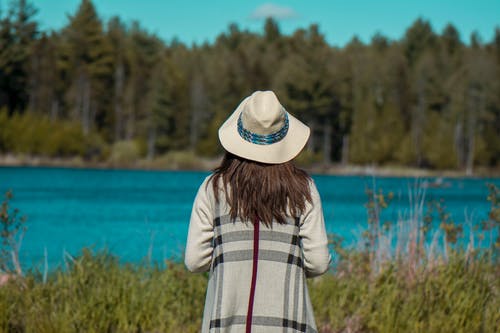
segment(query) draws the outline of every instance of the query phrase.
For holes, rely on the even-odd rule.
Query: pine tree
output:
[[[0,107],[6,106],[11,114],[15,111],[22,112],[26,109],[29,99],[28,91],[30,66],[33,44],[38,36],[38,26],[34,19],[36,10],[31,3],[26,0],[16,0],[11,2],[7,16],[3,18],[0,16]]]
[[[332,70],[331,61],[331,51],[327,45],[323,35],[319,31],[318,26],[312,25],[306,30],[298,30],[289,41],[288,47],[290,55],[283,63],[275,79],[274,86],[283,102],[289,109],[291,113],[296,115],[307,123],[311,129],[311,134],[307,148],[312,152],[323,151],[324,162],[329,163],[331,159],[332,149],[332,132],[334,124],[338,124],[340,110],[338,98],[335,94],[334,85],[331,74]]]
[[[128,36],[128,32],[126,26],[122,23],[118,17],[114,17],[109,20],[107,31],[107,38],[111,48],[112,65],[113,67],[112,71],[113,93],[112,101],[114,114],[113,112],[114,141],[119,141],[125,139],[126,134],[125,129],[125,123],[126,119],[125,114],[125,90],[127,82],[129,78],[129,60],[127,56]]]
[[[101,21],[97,14],[94,6],[90,0],[82,0],[77,12],[70,19],[69,25],[64,29],[61,35],[61,53],[60,64],[68,83],[69,88],[66,93],[66,102],[71,110],[70,118],[81,121],[83,131],[86,135],[95,127],[101,129],[106,125],[107,117],[105,103],[108,95],[106,81],[112,70],[111,64],[112,62],[110,46],[106,41]]]

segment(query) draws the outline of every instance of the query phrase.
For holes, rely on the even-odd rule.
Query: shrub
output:
[[[9,153],[51,157],[64,157],[79,156],[86,157],[100,155],[104,145],[103,141],[97,133],[93,132],[86,136],[84,134],[78,123],[64,120],[55,121],[51,121],[48,117],[28,112],[21,114],[16,114],[10,117],[8,116],[6,111],[0,111],[0,152]]]
[[[305,149],[301,151],[301,152],[294,160],[295,164],[300,167],[309,167],[313,165],[322,161],[323,157],[321,153],[315,153],[307,149]]]
[[[201,169],[203,168],[203,162],[201,158],[196,155],[193,151],[171,151],[158,158],[157,163],[161,164],[161,165],[170,169],[182,169],[186,170]]]
[[[111,163],[125,164],[129,164],[134,162],[138,160],[140,156],[139,152],[139,148],[136,142],[131,140],[129,141],[119,141],[113,144],[111,148],[110,159]]]

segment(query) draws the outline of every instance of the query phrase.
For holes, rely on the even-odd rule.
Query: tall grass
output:
[[[392,203],[393,195],[374,188],[367,190],[368,199],[366,204],[369,226],[360,239],[360,247],[344,248],[341,238],[331,235],[331,245],[335,252],[336,261],[330,272],[309,282],[310,293],[320,332],[350,333],[373,332],[387,333],[396,332],[456,333],[465,332],[500,332],[500,267],[498,259],[498,239],[487,249],[474,247],[474,238],[460,244],[460,225],[454,223],[444,209],[443,203],[427,203],[420,185],[410,193],[410,203],[407,211],[401,211],[396,222],[385,223],[383,211]],[[0,332],[41,332],[199,332],[208,275],[189,274],[181,263],[167,262],[166,269],[147,262],[140,264],[120,264],[118,258],[104,251],[95,253],[85,248],[79,257],[68,257],[66,268],[45,273],[32,270],[9,280],[0,290]],[[498,229],[500,218],[500,191],[492,185],[488,199],[492,203],[488,218],[480,224],[480,229],[472,228],[471,232],[487,233],[491,238]],[[434,209],[423,209],[428,205]],[[438,229],[430,227],[437,224]]]
[[[463,255],[453,254],[447,263],[436,266],[430,271],[423,265],[415,272],[412,279],[408,279],[407,272],[395,263],[391,263],[373,279],[368,278],[368,274],[358,267],[349,273],[329,274],[309,284],[317,322],[322,332],[429,332],[442,333],[499,332],[500,328],[500,270],[487,260],[478,258],[472,266]]]
[[[198,332],[200,328],[206,284],[206,275],[195,275],[188,273],[181,263],[169,263],[167,269],[146,265],[121,265],[117,258],[107,253],[95,253],[85,250],[65,271],[59,270],[50,273],[45,283],[40,273],[28,271],[21,284],[16,278],[0,289],[0,332],[37,332],[41,333],[66,332]],[[449,256],[449,261],[430,270],[421,269],[414,274],[419,277],[411,282],[396,264],[389,265],[371,280],[360,265],[349,272],[331,273],[309,282],[309,287],[317,322],[321,332],[473,332],[498,332],[500,328],[499,268],[483,258],[476,258],[473,265],[461,254]]]
[[[374,182],[373,187],[366,189],[367,201],[365,205],[367,213],[368,226],[358,239],[358,245],[349,251],[351,258],[341,258],[343,262],[349,262],[358,257],[363,257],[367,264],[371,276],[375,276],[382,272],[388,265],[397,264],[399,269],[406,269],[407,279],[413,279],[416,271],[423,266],[429,270],[440,264],[447,263],[451,255],[461,252],[464,257],[474,261],[474,257],[479,254],[488,257],[491,263],[498,263],[500,246],[500,190],[492,184],[488,184],[489,192],[487,199],[491,204],[487,220],[473,224],[471,217],[466,214],[464,223],[456,223],[447,211],[444,200],[426,200],[426,189],[422,181],[416,180],[414,184],[409,184],[408,193],[408,203],[405,210],[398,210],[396,221],[392,221],[384,213],[394,199],[394,194],[390,192],[386,193],[381,189],[377,189]],[[342,255],[345,251],[342,245],[342,239],[331,234],[331,242],[334,251]],[[476,238],[481,239],[488,238],[485,244],[480,248],[476,246]],[[497,235],[496,241],[492,238]]]
[[[399,211],[395,222],[385,220],[384,213],[394,198],[392,192],[386,193],[375,186],[367,190],[367,204],[368,228],[360,237],[358,246],[347,249],[343,247],[341,238],[331,234],[330,242],[338,259],[330,274],[310,284],[312,299],[322,332],[500,332],[500,267],[499,262],[500,190],[490,183],[487,199],[491,205],[487,220],[473,226],[471,220],[466,218],[469,230],[469,237],[463,240],[464,225],[454,222],[445,209],[444,201],[425,200],[425,187],[418,181],[408,189],[409,204],[406,211]],[[475,247],[475,236],[483,236],[489,235],[489,247]],[[492,239],[496,232],[497,240]]]
[[[170,264],[167,269],[143,265],[120,265],[118,259],[105,252],[94,254],[85,249],[81,256],[72,261],[68,270],[58,270],[49,274],[47,281],[43,283],[41,274],[34,272],[28,273],[24,279],[24,286],[19,285],[17,280],[13,280],[6,286],[0,289],[0,332],[6,332],[135,332],[179,332],[196,332],[200,326],[200,310],[203,306],[206,278],[201,275],[191,275],[179,264]]]

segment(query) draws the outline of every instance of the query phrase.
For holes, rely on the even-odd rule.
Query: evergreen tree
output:
[[[134,138],[145,140],[151,135],[151,99],[146,97],[151,95],[154,70],[161,56],[163,46],[160,40],[155,36],[142,29],[138,23],[134,22],[130,29],[130,40],[127,48],[130,67],[129,77],[126,83],[125,94],[125,135],[126,139],[130,140]]]
[[[419,58],[424,52],[424,51],[436,46],[436,36],[429,22],[419,17],[407,30],[403,39],[404,51],[405,55],[410,66],[414,66]]]
[[[42,36],[34,43],[30,64],[31,64],[28,89],[29,95],[29,101],[28,110],[41,114],[49,115],[50,119],[56,120],[60,117],[62,95],[64,94],[64,86],[60,77],[60,71],[57,61],[59,46],[59,37],[54,34],[48,35],[42,32]]]
[[[30,68],[30,61],[34,42],[38,36],[38,26],[34,19],[36,10],[31,3],[26,0],[16,0],[11,2],[8,13],[6,17],[0,17],[0,107],[6,106],[11,114],[15,111],[22,112],[26,109],[29,99],[28,88],[28,84]]]
[[[274,84],[280,97],[292,113],[305,120],[311,128],[311,135],[309,140],[308,149],[313,152],[322,151],[325,163],[330,162],[332,151],[332,128],[338,121],[340,110],[338,98],[334,93],[334,84],[332,75],[331,56],[331,50],[327,45],[323,35],[319,31],[318,26],[312,25],[306,30],[299,30],[290,38],[288,48],[290,56],[283,63],[281,69],[277,74]]]
[[[106,83],[106,79],[112,69],[111,65],[112,61],[110,47],[105,38],[101,21],[97,14],[94,6],[90,0],[83,0],[74,16],[70,16],[70,24],[64,29],[61,35],[61,53],[60,64],[68,83],[69,88],[66,93],[66,102],[71,111],[69,117],[80,120],[84,134],[88,134],[95,125],[100,130],[107,124],[108,118],[106,105],[108,96]]]
[[[126,26],[122,23],[118,17],[114,17],[109,20],[107,31],[107,36],[111,49],[112,64],[113,68],[112,70],[113,94],[112,100],[113,108],[113,113],[114,141],[119,141],[125,139],[126,135],[125,126],[125,89],[129,77],[130,67],[127,50],[128,44],[128,32]]]

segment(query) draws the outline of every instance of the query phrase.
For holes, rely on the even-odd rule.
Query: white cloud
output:
[[[285,19],[294,18],[298,16],[296,12],[292,8],[278,5],[271,3],[265,3],[255,9],[250,16],[251,19],[265,19],[271,17],[277,19]]]

